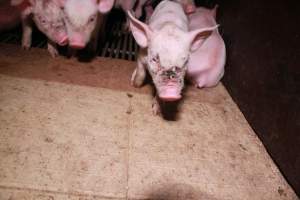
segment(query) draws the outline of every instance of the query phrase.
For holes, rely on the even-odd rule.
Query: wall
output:
[[[300,196],[300,63],[298,59],[300,58],[300,22],[299,1],[263,1],[259,0],[245,1],[228,0],[216,2],[220,5],[218,16],[218,21],[221,25],[221,30],[227,46],[228,57],[225,76],[223,82],[249,122],[264,144],[267,150],[286,178]],[[207,1],[203,3],[211,4],[214,2]]]

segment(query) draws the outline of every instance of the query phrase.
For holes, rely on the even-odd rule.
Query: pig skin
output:
[[[200,48],[193,52],[191,52],[189,60],[187,66],[187,77],[195,86],[199,88],[208,87],[212,87],[218,84],[220,80],[224,74],[224,68],[226,60],[226,51],[224,42],[218,30],[214,30],[212,34],[205,40]],[[201,7],[196,9],[195,13],[189,15],[190,24],[189,25],[190,30],[194,30],[199,28],[216,25],[216,19],[215,21],[217,5],[215,8],[211,10]]]
[[[22,46],[24,49],[28,49],[31,47],[32,33],[32,23],[34,22],[40,31],[46,35],[48,39],[47,47],[49,52],[52,57],[56,57],[58,55],[57,44],[62,45],[67,45],[67,35],[64,24],[62,16],[62,12],[59,6],[53,1],[49,0],[50,1],[42,0],[11,0],[11,5],[15,6],[19,11],[21,15],[23,32],[22,35]]]
[[[179,3],[166,0],[160,3],[155,9],[147,24],[141,22],[133,17],[129,11],[128,15],[130,20],[130,28],[135,39],[141,48],[137,62],[137,67],[133,73],[131,80],[132,85],[136,87],[140,87],[145,79],[146,69],[151,76],[156,89],[158,98],[164,102],[181,100],[181,93],[184,86],[184,79],[187,69],[186,65],[189,57],[190,51],[199,48],[203,42],[218,26],[214,26],[197,29],[193,31],[189,31],[188,26],[188,19],[182,7]],[[157,108],[156,98],[154,98],[153,110],[154,114],[160,112]]]

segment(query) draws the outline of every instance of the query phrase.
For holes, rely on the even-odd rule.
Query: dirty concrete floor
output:
[[[46,50],[34,49],[23,51],[18,46],[0,45],[0,196],[0,200],[17,199],[131,199],[197,200],[230,200],[234,199],[249,200],[274,200],[279,199],[294,200],[298,199],[268,155],[263,146],[221,83],[214,89],[198,90],[192,87],[188,87],[185,100],[179,106],[176,121],[170,121],[151,115],[151,86],[147,85],[140,89],[135,89],[130,86],[129,79],[135,63],[126,61],[109,59],[97,59],[90,63],[80,63],[73,59],[61,57],[52,60]]]
[[[267,1],[255,0],[249,1],[229,0],[225,1],[217,0],[205,0],[211,2],[215,1],[220,5],[218,15],[218,19],[227,48],[227,63],[223,82],[230,94],[241,110],[249,123],[262,141],[266,148],[281,171],[300,197],[300,80],[300,69],[299,65],[300,49],[300,26],[294,24],[299,24],[300,20],[300,1],[293,0],[279,1]]]

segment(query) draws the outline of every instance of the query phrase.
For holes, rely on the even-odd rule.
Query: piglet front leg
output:
[[[93,32],[92,33],[90,43],[89,50],[92,54],[96,55],[97,54],[98,42],[99,31],[100,31],[103,21],[104,20],[102,15],[98,14],[97,23]],[[101,32],[101,36],[103,36],[102,34]]]
[[[144,0],[139,0],[135,10],[134,12],[135,14],[135,16],[138,20],[142,15],[142,9],[146,1]]]
[[[27,17],[23,17],[25,18],[22,18],[22,27],[23,31],[22,36],[22,48],[26,50],[30,49],[31,45],[32,29],[32,24],[31,20]]]
[[[137,66],[135,70],[132,75],[131,80],[131,85],[135,87],[141,87],[144,82],[146,76],[145,59],[146,59],[145,56],[141,55],[143,53],[141,52],[138,57],[137,64]]]
[[[157,95],[153,98],[152,103],[152,111],[153,115],[159,115],[161,113],[161,109],[159,101],[159,97]]]
[[[48,40],[47,44],[47,48],[50,54],[53,58],[57,57],[59,54],[58,50],[57,49],[57,44],[56,44],[53,42],[49,40]]]
[[[152,15],[154,11],[152,6],[150,5],[146,5],[148,6],[145,6],[146,17],[145,21],[147,22],[145,23],[148,23],[150,18]]]

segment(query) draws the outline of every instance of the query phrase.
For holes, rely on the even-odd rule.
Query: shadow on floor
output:
[[[147,200],[196,200],[221,200],[209,195],[204,192],[198,191],[192,186],[187,184],[172,184],[168,186],[164,186],[163,188],[159,188],[155,190],[150,194],[147,195]]]

